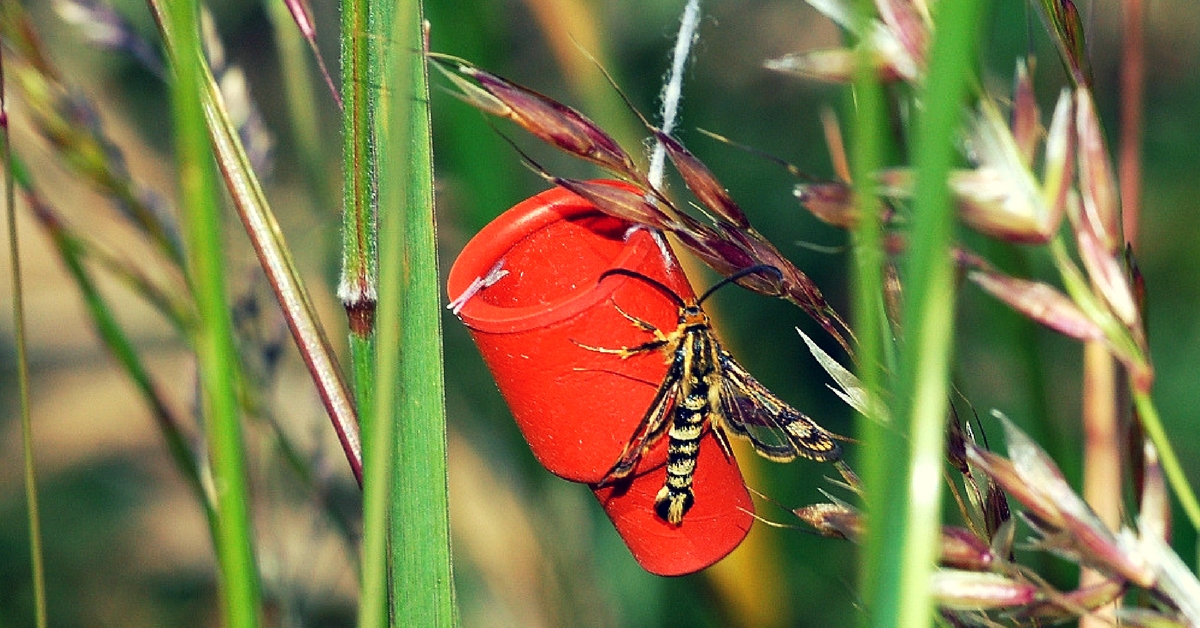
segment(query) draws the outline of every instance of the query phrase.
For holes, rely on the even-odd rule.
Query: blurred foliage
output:
[[[38,437],[52,625],[210,625],[215,620],[211,552],[204,544],[202,516],[169,466],[143,405],[124,384],[103,387],[70,385],[112,368],[84,333],[56,340],[44,329],[34,334],[35,433]],[[456,580],[464,625],[735,626],[747,618],[727,605],[705,573],[666,580],[641,572],[586,490],[548,475],[531,457],[462,325],[448,313],[444,319]],[[707,4],[697,50],[685,82],[680,138],[714,170],[761,231],[818,283],[836,308],[846,310],[846,236],[802,211],[791,194],[792,177],[771,163],[694,132],[698,126],[778,156],[820,177],[832,174],[818,113],[844,98],[840,88],[800,82],[760,68],[764,59],[838,41],[837,30],[797,0],[731,0]],[[1194,110],[1200,99],[1200,8],[1185,0],[1164,0],[1151,7],[1145,142],[1145,211],[1138,261],[1148,286],[1150,343],[1157,368],[1156,402],[1191,477],[1200,477],[1200,449],[1195,356],[1200,355],[1199,221],[1194,220],[1200,166]],[[994,448],[1002,434],[986,410],[1000,408],[1050,451],[1073,483],[1078,479],[1079,347],[1024,321],[969,286],[962,295],[955,382],[979,415]],[[326,492],[300,486],[279,472],[280,455],[260,436],[251,464],[257,478],[256,513],[273,624],[347,625],[353,612],[354,564],[346,542],[328,542],[331,525],[313,512],[347,495],[348,476],[336,448],[306,448],[319,477],[334,476]],[[255,3],[210,2],[232,61],[245,67],[252,92],[278,142],[269,192],[302,266],[330,287],[335,284],[337,209],[314,202],[295,163],[267,13]],[[512,204],[544,188],[480,114],[443,93],[434,83],[433,105],[442,273],[471,234]],[[582,109],[608,128],[632,128],[627,115],[586,100],[564,73],[530,9],[534,0],[426,0],[433,49],[461,57]],[[54,13],[50,2],[32,1],[28,7],[63,74],[97,105],[116,142],[129,152],[134,178],[170,196],[158,173],[138,170],[167,150],[165,93],[158,79],[118,53],[95,51]],[[710,309],[730,350],[762,382],[834,431],[850,433],[850,411],[825,389],[826,379],[792,329],[798,325],[832,350],[812,323],[793,306],[730,289],[715,297]],[[847,626],[856,618],[853,546],[793,530],[756,527],[781,565],[785,593],[760,612],[778,625]],[[640,110],[653,114],[681,3],[656,0],[577,1],[591,13],[607,54],[601,59]],[[0,626],[30,625],[28,562],[10,370],[0,370],[0,469]],[[1033,14],[1020,4],[998,3],[983,47],[991,74],[984,80],[1006,94],[1015,55],[1037,52],[1039,99],[1047,108],[1065,77]],[[763,467],[759,490],[778,504],[760,503],[760,516],[791,525],[789,509],[817,500],[829,469],[802,461]],[[1112,3],[1096,4],[1088,24],[1097,98],[1110,138],[1115,137],[1119,18]],[[285,372],[266,393],[289,431],[328,442],[319,408],[290,351]],[[191,404],[191,373],[176,358],[178,346],[152,317],[139,341],[173,386],[180,408]],[[73,298],[55,296],[67,280],[47,270],[62,285],[33,287],[31,324],[89,329]],[[973,238],[967,241],[1001,266],[1038,276],[1048,265],[1042,252]],[[499,127],[551,170],[571,177],[596,174],[507,127]],[[318,93],[328,154],[324,155],[330,186],[339,186],[336,111],[327,96]],[[316,3],[316,21],[326,59],[336,68],[336,3]],[[70,213],[92,212],[88,189],[57,189],[54,202]],[[237,278],[253,273],[242,235],[228,233]],[[345,334],[327,293],[318,296],[335,339]],[[143,4],[116,3],[133,22],[148,27]],[[1194,538],[1183,532],[1175,545],[1182,556],[1194,556]],[[17,134],[43,157],[38,167],[54,174],[44,146]],[[121,429],[147,432],[112,434],[95,426],[117,418]],[[464,447],[480,464],[464,465]],[[703,286],[714,279],[702,273],[692,279]],[[92,407],[95,415],[61,415]],[[61,433],[69,420],[84,426]]]

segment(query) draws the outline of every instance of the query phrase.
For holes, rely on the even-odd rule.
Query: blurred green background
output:
[[[458,597],[465,626],[841,626],[855,621],[854,546],[796,530],[757,525],[749,543],[721,565],[697,575],[665,580],[645,573],[634,562],[586,489],[552,477],[534,462],[460,322],[448,314],[444,321],[451,448],[451,504]],[[22,223],[34,390],[34,422],[53,626],[199,626],[217,622],[212,556],[201,513],[173,468],[144,405],[94,338],[75,291],[36,225]],[[837,309],[846,312],[846,235],[806,214],[792,197],[792,176],[767,161],[698,134],[702,127],[787,160],[820,178],[833,175],[819,119],[821,108],[844,106],[845,89],[774,74],[760,67],[765,59],[840,43],[836,28],[800,0],[706,2],[700,36],[685,82],[680,138],[713,169],[760,230],[814,279]],[[1149,330],[1157,372],[1156,401],[1191,478],[1200,478],[1195,358],[1200,355],[1200,221],[1195,220],[1199,178],[1200,5],[1186,0],[1161,0],[1149,10],[1143,229],[1137,255],[1149,292]],[[641,112],[653,114],[683,2],[654,0],[428,0],[433,50],[453,54],[584,110],[637,154],[642,130],[573,42],[600,58]],[[258,547],[273,624],[352,626],[356,581],[353,536],[338,531],[358,517],[357,492],[296,354],[285,349],[281,366],[265,381],[264,414],[282,425],[317,478],[314,486],[295,479],[259,420],[250,424]],[[336,343],[346,335],[336,299],[340,145],[337,111],[313,73],[320,119],[317,170],[305,170],[285,103],[275,27],[264,3],[221,0],[210,4],[231,63],[241,66],[274,143],[267,191]],[[1077,481],[1080,348],[1027,324],[968,285],[961,296],[955,373],[958,386],[982,418],[995,407],[1029,428]],[[26,5],[63,76],[91,101],[138,184],[167,198],[172,195],[166,93],[159,79],[124,54],[96,50],[44,0]],[[545,187],[479,113],[436,88],[433,103],[442,274],[471,235],[503,210]],[[799,309],[743,291],[727,290],[709,306],[727,346],[760,381],[837,433],[852,434],[851,413],[833,395],[793,328],[799,326],[832,352],[834,346]],[[0,376],[0,628],[32,624],[10,317],[5,313]],[[139,243],[106,202],[55,162],[53,149],[22,125],[20,103],[13,106],[14,144],[32,164],[50,199],[84,231],[136,260]],[[1007,95],[1016,58],[1035,51],[1040,102],[1048,109],[1065,80],[1035,16],[1022,2],[996,2],[985,35],[985,84]],[[193,366],[166,323],[111,281],[106,286],[163,386],[181,411],[193,405]],[[753,487],[774,501],[759,503],[761,517],[794,526],[789,509],[819,500],[833,469],[804,461],[779,465],[744,458]],[[1116,129],[1121,19],[1115,2],[1083,4],[1099,105],[1111,139]],[[281,329],[236,219],[230,218],[228,236],[234,290],[264,305],[251,322],[269,339]],[[966,233],[966,243],[1009,271],[1048,277],[1044,251],[997,244]],[[497,125],[557,175],[594,176],[600,173],[555,153],[511,126]],[[314,7],[323,54],[336,72],[337,6],[319,1]],[[119,10],[149,39],[154,33],[142,3],[118,0]],[[1181,529],[1176,548],[1194,557],[1194,537]],[[1071,575],[1050,560],[1052,575],[1069,587]],[[984,420],[993,448],[1000,445],[999,429]],[[699,272],[693,283],[709,285],[712,273]],[[4,273],[4,302],[12,293]]]

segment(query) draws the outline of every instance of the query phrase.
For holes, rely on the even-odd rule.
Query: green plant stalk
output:
[[[860,380],[872,399],[885,400],[882,361],[885,349],[890,345],[890,330],[884,305],[882,231],[875,179],[881,160],[881,137],[885,133],[884,100],[869,47],[861,46],[851,97],[847,98],[847,109],[852,113],[851,162],[855,204],[860,217],[851,235],[853,248],[852,287],[852,311],[857,353],[855,359]],[[862,441],[859,462],[865,478],[880,478],[885,471],[886,461],[903,455],[901,441],[889,437],[891,430],[879,422],[879,417],[859,417],[857,432]],[[859,584],[864,592],[882,585],[874,576],[875,568],[871,560],[860,560]],[[873,0],[859,0],[855,5],[857,23],[864,24],[876,16]],[[871,614],[864,614],[863,621],[867,624]]]
[[[0,156],[6,164],[4,178],[4,199],[7,224],[13,300],[12,305],[22,440],[23,474],[29,530],[29,541],[36,626],[45,628],[48,624],[45,576],[36,473],[32,431],[31,404],[23,286],[17,230],[13,155],[10,140],[7,99],[4,87],[4,52],[0,50],[0,149]]]
[[[239,417],[236,381],[238,377],[229,308],[226,302],[217,182],[201,98],[205,88],[200,52],[198,7],[195,0],[171,0],[168,21],[175,37],[174,80],[171,86],[181,202],[189,273],[194,287],[200,324],[195,345],[200,375],[202,402],[216,501],[217,533],[215,543],[220,574],[220,591],[226,627],[247,628],[259,626],[259,583],[254,559],[248,509],[247,476]]]
[[[386,41],[371,29],[369,12],[373,9],[370,0],[341,0],[342,124],[344,161],[342,275],[339,282],[338,296],[346,310],[350,329],[349,343],[357,404],[364,426],[374,415],[373,395],[376,389],[374,326],[378,296],[376,187],[379,174],[376,163],[378,152],[377,138],[372,137],[373,109],[379,103],[379,71],[372,67]]]
[[[1071,259],[1062,238],[1056,237],[1049,245],[1066,292],[1080,309],[1099,325],[1104,332],[1111,350],[1118,355],[1141,356],[1141,350],[1129,335],[1124,327],[1100,301],[1100,297],[1092,293],[1090,285]],[[1180,501],[1190,522],[1195,530],[1200,531],[1200,504],[1181,466],[1150,397],[1149,390],[1140,389],[1135,382],[1131,382],[1130,390],[1147,434],[1158,450],[1168,482]]]
[[[287,322],[290,331],[316,387],[355,477],[361,481],[362,455],[358,419],[335,355],[293,261],[281,230],[269,206],[219,94],[216,84],[206,66],[202,66],[206,90],[203,95],[205,119],[221,170],[240,217]]]
[[[371,106],[378,107],[380,99],[378,78],[380,73],[368,71],[373,59],[371,41],[386,41],[369,26],[370,0],[341,0],[341,30],[343,170],[343,227],[342,274],[338,291],[350,323],[349,345],[351,364],[363,438],[363,537],[361,553],[361,588],[357,624],[362,628],[385,628],[391,624],[388,583],[392,580],[388,520],[395,460],[393,455],[394,419],[390,403],[377,407],[375,393],[380,381],[390,387],[396,364],[385,364],[377,371],[377,326],[356,325],[355,306],[367,300],[365,285],[373,286],[378,277],[373,263],[378,236],[371,191],[379,173],[371,149],[379,139],[371,137]],[[385,283],[385,301],[396,299],[395,290]],[[375,308],[376,293],[370,293],[371,308]],[[399,348],[384,353],[398,358]],[[390,400],[392,391],[385,389],[385,398]]]
[[[1200,531],[1200,504],[1191,488],[1184,471],[1166,433],[1159,415],[1149,393],[1132,389],[1133,400],[1143,427],[1158,450],[1164,472],[1193,528]]]
[[[884,97],[869,50],[864,46],[859,54],[858,69],[855,76],[852,104],[853,120],[852,154],[851,163],[854,187],[854,204],[860,216],[852,234],[854,258],[853,277],[853,303],[855,336],[857,340],[859,377],[874,398],[880,399],[881,370],[888,337],[887,314],[884,307],[884,287],[882,275],[884,260],[880,212],[875,175],[881,165],[882,137],[886,133]],[[874,16],[874,3],[870,0],[860,0],[857,4],[857,19],[863,24]],[[868,431],[878,423],[869,420],[861,426]]]
[[[378,113],[380,146],[389,147],[378,155],[381,273],[382,290],[377,361],[377,422],[394,421],[390,504],[391,614],[399,625],[449,627],[457,625],[450,547],[447,453],[439,275],[437,266],[430,109],[421,1],[400,0],[378,4],[379,12],[372,16],[372,31],[391,44],[382,54],[383,86]]]
[[[938,5],[928,73],[922,97],[924,110],[918,122],[912,160],[916,168],[916,190],[908,256],[902,274],[906,292],[902,317],[905,335],[894,390],[896,431],[907,438],[901,456],[889,457],[864,479],[868,493],[868,532],[865,573],[869,574],[863,594],[873,626],[928,626],[933,606],[928,583],[936,557],[940,521],[942,466],[954,313],[954,278],[951,249],[955,219],[946,177],[955,160],[955,136],[970,83],[978,23],[983,7],[982,0],[963,0]]]
[[[392,482],[395,463],[392,443],[394,439],[394,417],[390,411],[377,411],[378,417],[364,423],[363,465],[363,536],[361,552],[361,586],[357,625],[361,628],[385,628],[390,625],[388,618],[390,613],[388,584],[391,565],[388,539],[389,503],[393,491]],[[385,364],[378,376],[388,375],[395,379],[397,366]],[[398,347],[394,350],[382,351],[383,355],[399,355]],[[394,399],[391,391],[382,391],[387,401]],[[385,336],[394,337],[399,333],[389,333]],[[413,547],[411,551],[420,552],[420,548]],[[393,381],[381,379],[377,381]]]

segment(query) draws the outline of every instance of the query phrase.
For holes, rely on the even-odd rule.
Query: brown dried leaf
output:
[[[1119,252],[1123,244],[1120,239],[1119,193],[1102,132],[1090,93],[1085,89],[1079,89],[1076,93],[1076,131],[1078,135],[1079,182],[1083,205],[1084,226],[1093,233],[1104,249],[1114,254]]]
[[[457,72],[476,81],[479,88],[491,98],[480,96],[475,89],[466,89],[462,80],[454,80],[468,103],[491,114],[508,118],[542,140],[560,149],[597,164],[632,181],[644,184],[644,180],[630,156],[603,130],[580,112],[533,90],[521,86],[458,59],[452,61]],[[440,55],[430,55],[436,62],[449,63],[448,58]]]
[[[595,181],[588,181],[553,177],[552,181],[589,201],[604,213],[617,218],[663,230],[673,230],[675,225],[671,218],[652,203],[648,202],[643,194],[620,187]]]
[[[955,568],[981,571],[989,569],[995,560],[995,556],[987,543],[965,528],[943,526],[941,534],[940,559],[941,564]]]
[[[912,65],[918,68],[924,68],[926,64],[925,60],[929,38],[929,29],[922,17],[916,10],[911,0],[875,0],[881,19],[888,31],[904,49],[906,58],[911,60]]]
[[[856,226],[859,215],[850,186],[841,182],[822,182],[809,184],[797,184],[794,189],[794,194],[803,206],[817,218],[828,224],[849,230]]]
[[[1116,599],[1125,589],[1125,584],[1120,581],[1106,580],[1094,585],[1064,593],[1057,593],[1048,599],[1031,605],[1015,616],[1027,621],[1033,619],[1052,624],[1077,619],[1083,610],[1098,608]],[[1127,626],[1123,622],[1120,626]]]
[[[1027,166],[1031,165],[1035,156],[1041,129],[1040,112],[1038,108],[1031,78],[1026,62],[1022,59],[1017,65],[1010,125],[1012,133],[1024,161]]]
[[[1065,295],[1047,284],[1015,278],[990,270],[979,270],[968,273],[969,278],[986,291],[1036,322],[1068,336],[1083,341],[1093,341],[1105,338],[1102,329],[1089,318]]]
[[[1089,275],[1113,313],[1130,329],[1140,328],[1140,318],[1133,292],[1120,260],[1103,247],[1089,230],[1081,230],[1076,233],[1080,256]]]
[[[1154,584],[1154,573],[1137,547],[1136,542],[1126,529],[1115,535],[1067,482],[1051,457],[1031,439],[999,412],[992,411],[1004,426],[1007,446],[1012,467],[1029,491],[1039,494],[1043,501],[1053,503],[1052,517],[1058,517],[1057,521],[1043,519],[1052,529],[1043,530],[1042,547],[1147,588]],[[1014,493],[1019,501],[1028,504]],[[1012,486],[1004,485],[1012,493]],[[993,476],[1002,484],[1000,477]]]
[[[941,608],[953,610],[983,610],[1011,608],[1031,603],[1038,598],[1039,588],[1031,583],[1018,581],[1003,575],[994,573],[941,569],[933,573],[930,580],[930,590],[936,602]]]
[[[661,142],[673,164],[680,173],[689,189],[703,205],[713,211],[723,220],[739,228],[749,228],[750,224],[744,213],[704,163],[688,151],[681,143],[660,131],[654,130],[655,138]]]
[[[800,77],[838,83],[848,83],[854,78],[857,57],[857,53],[849,49],[826,49],[797,54],[791,54],[764,62],[764,68]]]
[[[1138,519],[1139,531],[1143,537],[1148,536],[1163,540],[1168,540],[1170,523],[1170,503],[1162,468],[1156,448],[1148,438],[1143,445],[1143,468],[1141,478],[1141,496]]]
[[[1048,216],[1041,204],[1041,196],[1035,182],[1028,176],[1013,177],[1015,173],[988,166],[983,166],[974,170],[951,172],[949,184],[957,200],[960,217],[968,226],[981,233],[1003,240],[1016,243],[1045,243],[1051,238],[1059,225],[1045,222]]]
[[[861,515],[851,507],[842,504],[826,503],[819,503],[799,508],[793,511],[796,516],[811,526],[820,534],[827,537],[846,539],[856,542],[860,538],[863,531],[863,525]]]
[[[1036,488],[1027,484],[1025,479],[1017,471],[1013,462],[993,453],[971,445],[967,451],[968,458],[972,466],[986,473],[1011,496],[1040,521],[1053,528],[1058,528],[1065,524],[1065,518],[1054,502]]]
[[[1073,102],[1068,91],[1063,89],[1059,96],[1047,135],[1044,156],[1042,183],[1042,192],[1043,204],[1053,213],[1052,220],[1056,230],[1064,214],[1073,183],[1075,170],[1075,141],[1071,126]]]

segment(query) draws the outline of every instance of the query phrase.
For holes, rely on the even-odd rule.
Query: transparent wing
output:
[[[830,433],[806,415],[793,408],[757,381],[722,348],[718,358],[720,381],[720,419],[724,428],[736,436],[749,440],[759,454],[774,461],[790,461],[798,456],[824,462],[841,458],[841,448]]]
[[[668,410],[678,394],[681,378],[682,365],[677,362],[673,363],[634,434],[625,447],[621,456],[600,485],[603,486],[624,478],[635,469],[644,451],[655,444],[662,436],[670,425]]]

